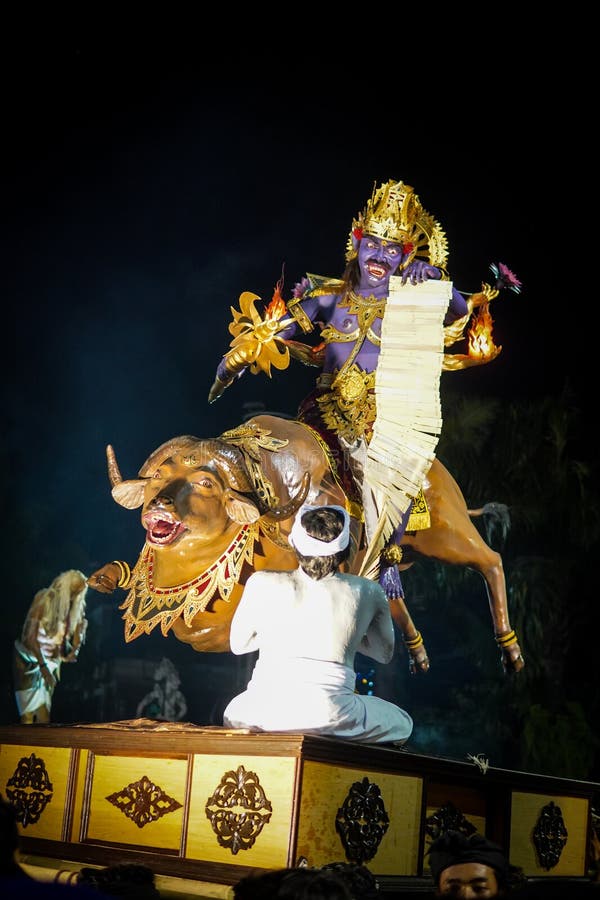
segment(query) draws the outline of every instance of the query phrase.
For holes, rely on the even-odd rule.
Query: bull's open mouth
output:
[[[167,545],[173,543],[181,534],[187,530],[186,526],[180,521],[176,520],[167,513],[163,512],[159,513],[148,513],[142,517],[142,522],[146,530],[146,539],[148,543],[156,545]]]

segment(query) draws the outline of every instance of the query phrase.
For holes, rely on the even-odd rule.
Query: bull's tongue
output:
[[[164,521],[159,521],[154,524],[151,530],[153,535],[159,538],[162,538],[167,536],[176,529],[176,524]]]
[[[172,522],[166,519],[162,519],[149,523],[147,530],[147,539],[150,543],[161,544],[171,544],[180,534],[186,530],[185,526],[180,522]]]

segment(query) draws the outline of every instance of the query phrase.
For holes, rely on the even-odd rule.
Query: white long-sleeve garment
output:
[[[224,726],[262,731],[283,731],[313,733],[368,742],[405,742],[411,734],[413,723],[409,714],[394,704],[377,697],[355,693],[354,657],[357,651],[384,664],[391,661],[394,650],[394,629],[384,591],[376,582],[356,576],[337,573],[314,581],[299,568],[291,572],[255,572],[249,579],[231,624],[230,641],[232,653],[241,654],[258,650],[259,656],[246,690],[231,700],[224,712]]]

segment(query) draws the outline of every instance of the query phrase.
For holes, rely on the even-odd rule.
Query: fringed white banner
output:
[[[412,500],[416,496],[433,461],[442,425],[442,419],[439,387],[444,349],[443,321],[451,298],[452,282],[430,280],[417,285],[402,285],[401,278],[397,276],[390,278],[390,290],[382,326],[382,341],[375,382],[377,413],[372,439],[369,445],[364,477],[366,484],[372,489],[378,513],[377,527],[370,540],[360,573],[369,575],[377,565],[380,552]]]

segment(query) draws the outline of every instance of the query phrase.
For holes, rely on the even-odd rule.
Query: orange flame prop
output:
[[[283,277],[280,278],[275,287],[273,294],[272,299],[265,309],[265,319],[273,320],[277,320],[284,316],[287,311],[287,307],[281,293],[283,286]]]
[[[480,307],[472,322],[468,335],[468,353],[469,357],[480,359],[484,359],[498,353],[501,348],[497,348],[494,343],[492,335],[493,321],[489,308],[489,303],[484,303]]]

